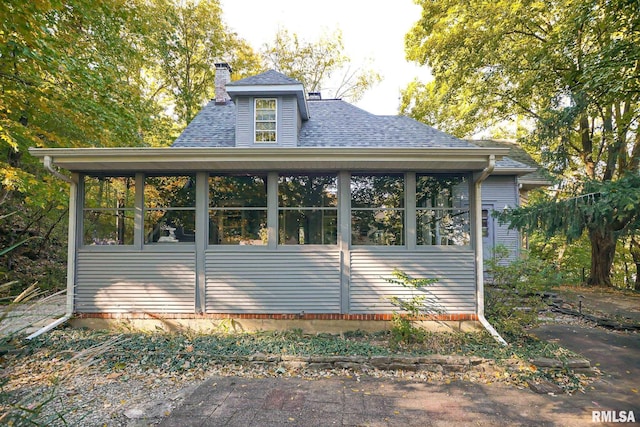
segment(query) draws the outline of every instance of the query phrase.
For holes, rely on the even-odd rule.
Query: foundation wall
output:
[[[193,331],[201,333],[275,331],[282,331],[298,329],[310,334],[319,333],[329,333],[336,334],[349,331],[359,330],[369,332],[385,331],[391,329],[391,322],[387,320],[347,320],[339,319],[335,320],[313,319],[246,319],[229,317],[225,318],[136,318],[85,318],[73,318],[70,323],[75,327],[83,327],[93,329],[102,329],[128,331],[159,331],[176,332]],[[465,332],[482,330],[481,324],[475,320],[439,320],[437,321],[418,321],[419,325],[427,330],[440,332],[458,330]]]

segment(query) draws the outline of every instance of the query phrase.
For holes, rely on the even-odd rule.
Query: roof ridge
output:
[[[285,85],[298,84],[302,85],[302,82],[273,69],[270,69],[257,75],[246,77],[245,78],[227,83],[227,86],[263,85]]]

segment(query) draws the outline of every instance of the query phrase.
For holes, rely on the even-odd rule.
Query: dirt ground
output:
[[[566,303],[570,304],[574,310],[578,310],[580,300],[582,300],[582,308],[583,312],[601,317],[615,319],[621,321],[625,320],[634,323],[640,323],[640,293],[629,290],[621,290],[608,288],[592,287],[573,287],[565,286],[553,291]]]

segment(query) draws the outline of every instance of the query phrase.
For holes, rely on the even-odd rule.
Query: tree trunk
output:
[[[590,230],[589,235],[591,246],[591,267],[590,276],[587,282],[590,285],[597,285],[612,286],[611,276],[611,272],[616,249],[616,238],[611,230]]]
[[[635,264],[636,270],[634,289],[637,291],[640,291],[640,241],[636,239],[636,237],[632,235],[630,242],[630,246],[629,246],[632,257]]]

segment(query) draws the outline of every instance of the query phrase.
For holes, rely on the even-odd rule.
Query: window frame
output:
[[[408,249],[408,215],[412,210],[407,203],[408,193],[408,189],[407,185],[408,179],[406,172],[350,172],[349,187],[349,217],[348,219],[350,231],[349,242],[351,248],[384,248],[389,249],[393,248]],[[400,199],[400,206],[388,207],[383,205],[374,207],[354,207],[353,192],[353,178],[359,176],[369,177],[384,176],[396,176],[402,179],[402,196]],[[369,212],[373,212],[374,216],[379,213],[384,213],[388,212],[400,215],[401,223],[401,230],[398,234],[401,240],[399,244],[377,244],[357,243],[354,239],[356,228],[354,225],[354,211]]]
[[[210,249],[232,248],[236,249],[240,247],[267,248],[269,244],[268,226],[269,202],[269,195],[268,174],[259,172],[248,172],[243,174],[239,173],[207,173],[207,204],[206,208],[207,222],[207,241],[206,246]],[[212,228],[211,221],[213,212],[236,212],[234,211],[245,212],[265,212],[265,232],[266,232],[264,244],[220,243],[211,243],[211,232]],[[214,201],[211,198],[211,179],[217,177],[232,177],[243,176],[258,177],[262,178],[265,186],[265,195],[264,206],[213,206]]]
[[[255,97],[254,102],[253,139],[255,144],[278,144],[278,98],[274,97]],[[273,111],[274,115],[274,120],[268,120],[258,119],[258,110],[269,111]],[[274,101],[274,109],[258,108],[258,103],[262,101]],[[258,129],[258,123],[274,123],[274,130]],[[258,132],[265,134],[265,135],[271,133],[275,136],[273,140],[258,140]]]
[[[78,209],[80,213],[80,217],[77,226],[77,241],[79,248],[86,249],[105,250],[105,248],[116,249],[114,248],[130,249],[136,246],[136,212],[137,208],[136,201],[136,197],[140,184],[135,174],[94,174],[88,173],[82,175],[79,188],[80,203],[78,203]],[[85,231],[87,212],[102,212],[106,213],[113,212],[115,217],[120,217],[121,213],[126,221],[127,218],[132,219],[132,239],[131,243],[115,244],[89,244],[85,242]],[[87,189],[87,179],[107,179],[109,178],[121,179],[126,178],[131,179],[133,183],[133,205],[128,207],[88,207],[86,195]],[[128,218],[125,213],[132,214]]]
[[[417,248],[440,247],[452,247],[469,248],[472,244],[472,225],[471,212],[469,203],[470,179],[466,174],[460,173],[416,173],[415,187],[416,203],[414,215],[416,219],[416,229],[415,234]],[[453,190],[458,184],[465,184],[466,191],[459,194],[461,202],[467,195],[467,203],[461,203],[456,207],[454,195],[452,190],[447,201],[451,201],[451,206],[441,206],[441,197],[442,193],[435,195],[436,206],[419,206],[418,197],[420,178],[425,176],[434,178],[439,180],[448,178],[453,179],[460,179],[459,183],[450,186],[448,189]],[[468,226],[463,230],[466,234],[467,240],[467,244],[456,244],[453,239],[444,234],[440,233],[443,222],[443,220],[462,215],[463,223]],[[429,244],[418,241],[421,236],[419,229],[421,223],[420,218],[421,214],[425,214],[430,211],[434,214],[435,234],[432,238],[436,240],[436,244]],[[447,243],[441,243],[443,239],[447,239]]]
[[[140,207],[142,218],[142,237],[141,242],[143,248],[158,248],[165,247],[169,248],[182,247],[191,247],[195,246],[195,233],[194,240],[180,241],[175,242],[168,240],[163,242],[157,241],[151,241],[147,242],[147,213],[164,211],[167,212],[193,212],[194,233],[199,232],[195,229],[197,222],[197,173],[187,173],[183,174],[179,173],[144,173],[141,187],[142,197],[142,202]],[[158,178],[160,177],[183,177],[187,178],[191,181],[194,194],[193,206],[160,206],[152,207],[147,205],[147,200],[145,196],[145,192],[148,178]]]
[[[203,228],[195,233],[206,233],[202,244],[206,250],[263,250],[308,251],[329,249],[337,246],[346,247],[350,250],[386,250],[397,251],[468,250],[474,246],[473,213],[470,209],[472,190],[471,174],[467,173],[444,173],[421,171],[413,172],[333,171],[310,171],[292,170],[278,171],[253,170],[245,172],[215,171],[208,173],[151,172],[123,173],[80,173],[77,197],[76,245],[82,251],[145,251],[191,251],[198,242],[191,240],[180,241],[178,245],[146,241],[148,213],[152,211],[192,211],[196,227]],[[212,244],[209,240],[211,211],[267,210],[266,229],[267,237],[266,244],[258,245]],[[209,177],[225,175],[255,175],[265,179],[267,195],[266,206],[214,207],[211,198]],[[322,236],[319,240],[326,243],[292,243],[280,242],[281,215],[289,211],[304,211],[331,210],[336,222],[336,243]],[[468,218],[469,241],[465,244],[425,244],[419,231],[421,212],[436,209],[443,211],[464,211]],[[317,206],[296,206],[307,202],[297,201],[281,204],[280,195],[280,177],[311,176],[315,175],[336,176],[336,206],[322,206],[330,202],[323,201]],[[388,211],[401,212],[402,228],[396,235],[402,238],[401,244],[372,244],[368,241],[357,243],[354,239],[354,234],[358,229],[354,227],[353,214],[357,211]],[[133,244],[128,234],[128,244],[92,244],[86,241],[85,227],[90,224],[90,211],[126,212],[125,228],[133,217]],[[436,176],[455,175],[465,180],[465,187],[461,190],[462,198],[450,208],[420,207],[418,183],[421,176]],[[190,206],[147,206],[145,187],[150,177],[173,177],[191,177],[195,193],[186,197]],[[356,176],[377,176],[392,175],[403,179],[403,196],[400,201],[390,192],[393,202],[383,207],[387,199],[375,202],[383,205],[376,207],[368,206],[369,201],[365,198],[354,204],[352,190],[352,179]],[[104,178],[131,179],[135,188],[133,207],[129,197],[125,207],[91,207],[87,205],[88,195],[92,194],[92,187],[87,187],[87,180]],[[332,230],[332,224],[322,221],[322,231]],[[399,229],[393,223],[389,223],[389,230]],[[207,184],[196,182],[203,176]]]
[[[277,203],[275,208],[277,215],[277,226],[276,230],[277,238],[277,246],[285,248],[300,247],[338,246],[340,240],[339,225],[339,217],[340,213],[339,200],[339,174],[331,172],[295,172],[282,172],[277,174]],[[321,224],[322,240],[324,240],[325,233],[325,212],[331,212],[335,213],[335,231],[334,239],[335,243],[298,243],[291,243],[281,242],[281,228],[283,224],[281,217],[287,212],[299,212],[303,213],[310,212],[320,212],[323,220]],[[280,196],[281,178],[300,177],[303,176],[311,179],[314,177],[332,177],[335,181],[335,206],[324,206],[323,202],[321,206],[311,206],[305,205],[287,206],[283,205]],[[328,216],[326,218],[332,218]]]

